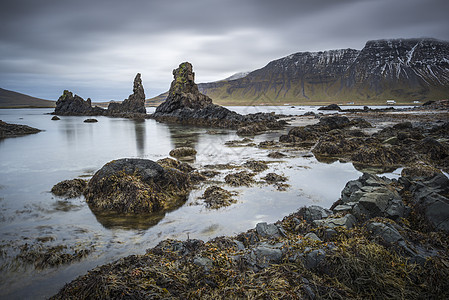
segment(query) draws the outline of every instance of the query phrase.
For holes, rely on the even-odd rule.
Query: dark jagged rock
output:
[[[41,131],[42,130],[25,125],[11,124],[4,122],[0,120],[0,138],[14,137],[19,136],[37,133]]]
[[[59,115],[90,116],[106,115],[106,116],[135,118],[146,114],[145,103],[145,95],[140,73],[137,74],[134,80],[133,89],[133,93],[121,103],[111,102],[106,110],[98,106],[92,107],[91,100],[89,97],[86,101],[78,95],[73,96],[73,94],[69,91],[65,90],[56,103],[55,111],[52,114]]]
[[[123,114],[133,114],[131,113],[140,114],[146,114],[145,103],[145,95],[140,73],[137,74],[134,80],[133,87],[133,93],[126,99],[122,103],[118,103],[114,102],[110,103],[107,111],[108,115]]]
[[[90,97],[86,100],[77,95],[74,96],[71,91],[65,90],[56,102],[56,106],[53,114],[58,115],[79,115],[77,116],[85,115],[89,116],[96,115],[104,115],[104,109],[97,107],[92,107]]]
[[[164,168],[154,161],[142,159],[134,159],[127,158],[112,161],[103,166],[90,180],[85,194],[87,202],[94,211],[111,211],[119,213],[147,213],[170,210],[178,206],[184,202],[191,187],[190,179],[188,174],[173,168]]]
[[[320,108],[317,109],[319,110],[334,110],[339,111],[342,109],[336,104],[331,104],[329,105],[320,107]]]
[[[158,121],[216,127],[237,129],[246,126],[252,126],[242,134],[256,134],[269,129],[279,129],[283,127],[285,123],[278,121],[273,114],[265,113],[250,114],[244,116],[220,106],[213,104],[211,99],[205,95],[199,92],[198,87],[194,81],[194,74],[192,65],[187,62],[181,63],[178,69],[173,70],[174,79],[171,84],[168,97],[163,103],[158,106],[152,117]]]

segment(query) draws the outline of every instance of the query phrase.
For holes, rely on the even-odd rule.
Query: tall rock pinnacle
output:
[[[174,80],[172,81],[168,96],[165,102],[158,106],[155,113],[170,113],[178,109],[184,108],[197,109],[204,108],[212,104],[212,100],[207,96],[200,93],[197,86],[194,81],[194,74],[192,65],[188,62],[184,62],[179,65],[179,68],[173,70]]]
[[[133,87],[133,94],[132,94],[120,104],[121,103],[110,103],[108,107],[108,111],[110,114],[123,113],[139,113],[144,114],[146,113],[145,104],[145,95],[140,73],[137,74],[134,80]]]

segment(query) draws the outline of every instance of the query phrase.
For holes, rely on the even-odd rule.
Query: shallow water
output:
[[[328,207],[336,200],[347,181],[358,178],[362,174],[349,163],[321,164],[306,152],[297,151],[287,152],[288,156],[280,160],[267,158],[269,150],[252,147],[224,147],[224,141],[240,139],[233,130],[200,128],[165,124],[150,120],[139,121],[119,118],[97,117],[99,123],[82,123],[88,117],[61,117],[61,121],[51,121],[50,109],[26,109],[10,110],[0,109],[0,119],[9,123],[23,124],[45,130],[37,134],[0,140],[0,238],[3,246],[0,250],[0,262],[4,264],[17,253],[17,246],[36,243],[39,239],[45,245],[66,245],[70,247],[92,247],[93,251],[81,261],[39,271],[32,268],[4,266],[0,276],[0,297],[6,299],[45,298],[55,293],[66,283],[96,266],[130,254],[141,254],[165,238],[185,239],[196,238],[205,240],[222,235],[234,235],[253,227],[259,222],[274,222],[304,206],[315,204]],[[67,200],[53,196],[50,192],[53,185],[60,181],[79,177],[88,178],[106,163],[114,159],[126,157],[137,157],[155,160],[166,157],[171,149],[181,146],[195,147],[198,152],[194,166],[201,169],[208,164],[226,163],[241,164],[250,159],[270,160],[269,169],[254,177],[258,181],[269,171],[287,176],[290,187],[285,191],[279,191],[272,185],[257,184],[251,188],[222,186],[226,189],[238,192],[237,203],[219,210],[207,210],[200,198],[206,186],[202,186],[191,192],[188,201],[179,209],[151,218],[120,218],[94,215],[82,198]],[[316,111],[317,107],[234,107],[230,108],[242,113],[267,112],[273,111],[285,114],[302,114],[308,111]],[[275,140],[287,130],[267,133],[254,138],[255,143],[266,140]],[[225,175],[236,170],[225,170],[215,180],[223,181]]]

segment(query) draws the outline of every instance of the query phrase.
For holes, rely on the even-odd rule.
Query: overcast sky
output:
[[[0,87],[46,99],[56,100],[65,88],[84,98],[90,97],[94,101],[122,100],[132,93],[132,83],[136,73],[141,72],[147,99],[168,90],[172,77],[172,70],[185,60],[193,64],[197,83],[221,80],[237,72],[256,70],[264,66],[270,61],[297,52],[347,48],[362,49],[368,39],[431,37],[449,41],[449,0],[221,0],[37,0],[2,0],[0,12]]]

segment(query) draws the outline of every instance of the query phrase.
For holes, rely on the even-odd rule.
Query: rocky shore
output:
[[[94,269],[68,284],[51,299],[91,298],[138,299],[159,298],[163,299],[206,298],[226,299],[233,298],[271,298],[298,299],[343,298],[347,299],[378,298],[419,298],[424,297],[441,299],[449,297],[447,278],[449,271],[448,233],[449,229],[449,179],[440,173],[430,177],[401,177],[397,181],[364,173],[358,180],[348,182],[342,192],[340,200],[329,210],[316,206],[304,207],[274,224],[260,223],[253,229],[233,237],[219,237],[206,242],[188,239],[184,241],[165,240],[142,255],[133,255]]]
[[[94,269],[68,284],[51,299],[94,298],[143,299],[154,298],[167,299],[202,298],[233,299],[237,298],[334,299],[398,298],[411,299],[421,298],[444,299],[449,297],[447,278],[449,274],[449,180],[447,176],[449,155],[449,124],[442,115],[391,115],[374,111],[349,113],[342,115],[318,116],[318,121],[305,126],[293,127],[278,140],[255,143],[249,138],[226,142],[228,147],[258,147],[268,151],[267,157],[281,159],[300,148],[310,151],[319,159],[326,161],[339,160],[352,163],[361,170],[366,171],[359,179],[348,181],[330,209],[317,206],[303,207],[274,224],[260,223],[252,229],[234,236],[220,237],[207,241],[188,239],[183,241],[165,240],[142,255],[132,255]],[[151,164],[151,168],[135,169],[130,161],[112,162],[102,168],[118,170],[109,182],[101,169],[89,182],[85,193],[99,192],[100,197],[106,191],[111,202],[102,206],[101,210],[119,206],[142,208],[140,202],[130,201],[130,196],[143,191],[148,183],[158,185],[159,172],[176,172],[175,183],[189,183],[190,179],[208,185],[201,198],[206,208],[213,209],[231,205],[238,200],[238,193],[228,191],[223,187],[248,186],[259,184],[273,184],[281,191],[288,187],[288,178],[277,173],[267,173],[260,183],[254,179],[257,174],[266,170],[270,162],[249,160],[241,165],[223,164],[202,166],[203,171],[196,170],[188,164],[171,158],[166,158],[157,162],[137,162]],[[398,168],[403,167],[399,179],[378,176],[374,173]],[[175,157],[196,156],[196,150],[189,148],[178,148],[170,154]],[[158,190],[153,188],[152,192],[166,200],[173,196],[170,189]],[[224,177],[224,183],[212,179],[223,170],[233,170]],[[187,193],[195,186],[188,184],[180,192]],[[118,212],[139,213],[139,210],[123,210]],[[382,126],[385,120],[396,121]]]

